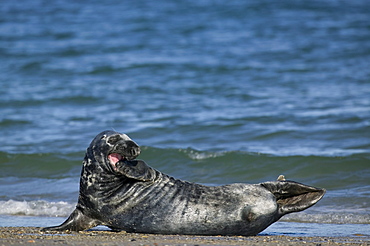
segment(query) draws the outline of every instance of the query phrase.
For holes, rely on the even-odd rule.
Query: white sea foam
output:
[[[68,216],[73,210],[76,204],[73,204],[61,201],[59,202],[50,202],[42,200],[30,201],[21,201],[9,200],[7,201],[0,201],[0,214],[5,215],[15,215],[38,216],[43,216],[64,217]]]
[[[370,214],[352,213],[339,213],[334,212],[322,213],[312,213],[300,212],[296,213],[289,214],[283,217],[280,221],[290,222],[317,223],[340,224],[370,224]]]
[[[204,152],[193,150],[192,150],[187,149],[183,151],[188,154],[189,157],[193,160],[202,160],[222,156],[226,153],[222,152]]]

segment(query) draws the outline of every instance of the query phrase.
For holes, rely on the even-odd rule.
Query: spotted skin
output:
[[[104,225],[116,230],[123,230],[130,232],[169,234],[226,235],[241,235],[248,236],[257,234],[288,213],[301,211],[315,204],[323,197],[325,190],[282,179],[275,181],[256,184],[233,184],[221,186],[207,186],[180,180],[164,174],[149,166],[144,161],[135,159],[140,153],[140,147],[126,135],[111,131],[104,131],[95,137],[86,152],[81,173],[79,198],[76,208],[67,220],[62,225],[43,228],[44,231],[80,231],[99,225]]]

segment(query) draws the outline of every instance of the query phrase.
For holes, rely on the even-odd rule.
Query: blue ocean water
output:
[[[282,173],[289,179],[328,189],[327,194],[317,205],[304,212],[283,217],[283,223],[333,224],[357,224],[360,232],[370,226],[370,66],[370,3],[364,0],[348,1],[209,1],[77,1],[6,1],[0,4],[0,170],[0,225],[35,225],[35,221],[63,220],[73,209],[77,200],[80,169],[85,150],[96,134],[109,128],[127,134],[143,147],[140,157],[153,167],[181,179],[213,185],[237,182],[255,183],[275,179]]]

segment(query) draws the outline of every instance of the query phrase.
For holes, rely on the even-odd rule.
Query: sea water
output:
[[[95,135],[104,130],[114,130],[127,134],[143,148],[140,158],[156,169],[180,179],[211,185],[227,184],[236,182],[255,183],[274,180],[282,173],[288,179],[327,189],[326,195],[319,203],[308,210],[283,217],[280,222],[267,229],[267,233],[325,235],[324,231],[313,228],[336,228],[336,235],[348,235],[370,231],[370,5],[369,1],[209,1],[74,1],[2,1],[0,8],[0,226],[49,226],[63,222],[74,208],[78,199],[79,179],[84,152]]]

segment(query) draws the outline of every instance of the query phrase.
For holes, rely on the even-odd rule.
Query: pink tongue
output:
[[[116,153],[112,153],[114,154],[110,154],[108,157],[109,161],[110,159],[111,164],[115,164],[122,159],[122,156]]]

